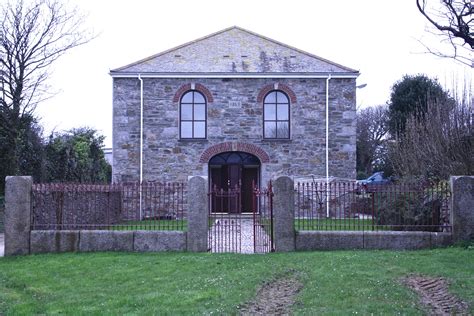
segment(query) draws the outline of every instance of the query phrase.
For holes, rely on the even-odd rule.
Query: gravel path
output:
[[[253,219],[248,217],[240,217],[233,215],[229,217],[221,216],[213,220],[213,224],[209,232],[210,236],[209,245],[211,252],[234,252],[248,254],[254,253]]]
[[[242,219],[242,225],[241,238],[242,246],[241,253],[244,253],[249,254],[254,253],[253,231],[253,219]]]

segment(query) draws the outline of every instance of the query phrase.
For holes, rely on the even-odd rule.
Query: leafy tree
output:
[[[437,103],[446,106],[452,106],[454,102],[449,95],[436,80],[431,79],[421,74],[413,76],[407,75],[393,85],[390,98],[388,115],[389,117],[389,129],[392,136],[399,138],[404,132],[407,118],[412,116],[419,120],[423,119],[428,107],[428,103]]]
[[[366,108],[361,110],[357,113],[357,146],[356,150],[357,156],[357,169],[358,175],[363,178],[373,173],[374,169],[382,168],[386,160],[386,151],[385,149],[386,137],[388,133],[388,110],[386,105],[380,105],[379,106]]]
[[[474,61],[472,58],[472,51],[474,48],[474,18],[474,5],[472,0],[416,0],[417,7],[420,12],[436,30],[438,36],[442,38],[442,42],[448,43],[450,47],[450,52],[441,52],[425,45],[429,52],[437,56],[452,58],[466,65],[474,67]]]
[[[74,129],[60,134],[51,135],[48,143],[45,148],[46,166],[46,181],[63,182],[84,182],[89,183],[106,182],[110,182],[111,178],[111,167],[106,161],[102,150],[103,146],[104,136],[98,135],[95,130],[87,128]]]
[[[39,0],[32,2],[19,0],[15,2],[8,1],[0,6],[0,137],[3,145],[0,154],[0,160],[3,174],[14,175],[22,173],[22,159],[27,158],[20,153],[25,144],[31,144],[33,140],[23,138],[32,134],[21,132],[34,129],[30,124],[33,120],[35,107],[45,99],[51,97],[50,89],[47,85],[51,65],[62,55],[71,49],[87,42],[92,38],[89,33],[81,29],[83,18],[76,10],[68,10],[65,5],[56,0]]]
[[[19,126],[16,132],[16,138],[12,139],[11,135],[0,125],[0,197],[4,191],[4,180],[7,175],[12,175],[11,170],[17,165],[18,174],[27,174],[33,176],[34,181],[41,181],[43,173],[43,141],[41,136],[42,132],[41,128],[37,123],[35,119],[29,115],[24,115],[19,121]],[[11,148],[15,143],[17,147],[16,156],[12,154]]]
[[[44,144],[42,136],[42,128],[38,125],[36,121],[33,120],[20,131],[18,144],[19,148],[19,166],[20,174],[31,175],[34,181],[38,182],[42,181],[44,173]]]

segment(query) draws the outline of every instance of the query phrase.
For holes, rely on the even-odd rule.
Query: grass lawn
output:
[[[261,255],[169,253],[148,254],[126,253],[99,253],[35,255],[11,258],[0,258],[0,314],[10,315],[27,314],[51,314],[55,313],[96,315],[137,314],[235,314],[239,305],[251,299],[264,282],[288,273],[294,274],[304,286],[293,309],[296,314],[330,314],[334,315],[363,314],[398,314],[419,315],[423,314],[416,295],[399,283],[399,279],[409,274],[422,274],[428,276],[443,276],[451,282],[450,291],[470,303],[470,311],[474,313],[474,249],[452,248],[417,251],[348,251],[281,253]]]
[[[170,230],[187,231],[187,220],[167,220],[161,219],[159,220],[151,220],[133,221],[129,221],[121,223],[116,225],[110,226],[109,230]]]
[[[355,219],[351,218],[337,219],[329,219],[324,218],[320,219],[295,219],[295,230],[306,230],[329,231],[339,231],[343,230],[350,231],[357,231],[390,230],[390,228],[385,226],[373,226],[373,219]]]
[[[327,218],[321,218],[319,219],[295,219],[295,229],[298,230],[353,230],[372,230],[372,219],[363,219],[345,218],[341,219]]]

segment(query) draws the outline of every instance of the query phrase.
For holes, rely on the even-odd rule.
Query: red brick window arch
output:
[[[265,95],[263,102],[263,139],[290,139],[290,100],[287,94],[281,90],[272,90]]]
[[[206,139],[207,135],[207,104],[205,96],[200,92],[196,90],[189,90],[182,95],[179,106],[180,123],[180,139]]]
[[[222,142],[224,143],[219,143],[211,146],[206,149],[201,155],[199,162],[204,163],[208,163],[211,158],[216,155],[226,152],[239,152],[239,151],[247,153],[254,155],[259,159],[261,163],[266,163],[270,162],[270,158],[266,151],[260,147],[253,144],[248,143],[234,142]]]
[[[211,103],[215,100],[211,92],[208,88],[203,85],[199,83],[186,83],[188,84],[183,84],[176,92],[173,98],[173,102],[179,102],[179,101],[185,93],[189,90],[194,90],[198,91],[205,96],[207,102]]]
[[[274,90],[280,90],[287,94],[292,104],[297,103],[297,100],[295,92],[287,85],[282,83],[273,83],[275,84],[270,84],[266,85],[260,90],[258,95],[257,96],[257,102],[259,103],[263,102],[264,97],[271,91]]]

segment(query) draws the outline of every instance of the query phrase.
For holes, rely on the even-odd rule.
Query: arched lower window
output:
[[[290,104],[288,96],[283,91],[275,90],[270,92],[265,96],[264,101],[263,121],[264,125],[263,136],[266,139],[290,139]]]
[[[206,139],[206,130],[207,106],[205,97],[200,92],[192,90],[185,93],[182,97],[180,103],[180,139]]]

